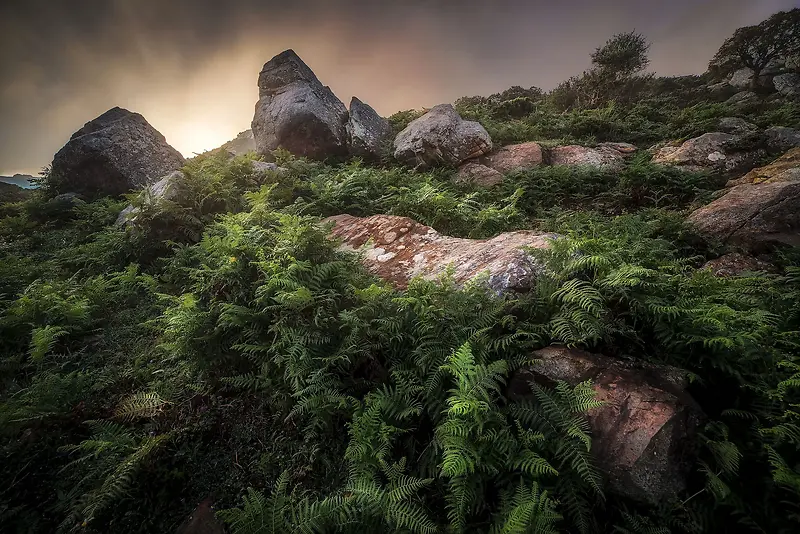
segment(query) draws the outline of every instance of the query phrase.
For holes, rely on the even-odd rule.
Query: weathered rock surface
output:
[[[357,98],[353,97],[350,104],[349,119],[347,129],[350,155],[360,157],[369,160],[376,160],[380,158],[391,139],[392,129],[387,119],[381,117],[374,109]]]
[[[488,273],[487,285],[496,292],[518,291],[531,289],[542,267],[521,248],[545,248],[549,247],[548,239],[557,236],[526,231],[504,233],[487,240],[472,240],[441,235],[433,229],[406,217],[379,215],[363,218],[346,215],[338,215],[325,220],[335,224],[331,235],[342,240],[342,248],[349,250],[358,250],[366,245],[364,263],[370,271],[399,288],[405,288],[412,279],[416,277],[433,280],[446,272],[451,264],[454,269],[454,280],[458,283],[465,283],[484,273]]]
[[[770,153],[779,154],[796,147],[800,147],[800,130],[786,127],[773,127],[765,130],[764,135],[766,139],[766,145]]]
[[[589,166],[601,168],[616,168],[622,165],[624,158],[623,152],[609,146],[600,146],[593,148],[575,145],[553,147],[550,151],[549,156],[549,164],[556,165],[583,166]]]
[[[253,133],[251,129],[239,133],[236,138],[223,144],[220,148],[226,150],[234,155],[241,155],[256,150],[256,147]]]
[[[800,73],[788,73],[775,76],[772,80],[776,90],[781,94],[787,96],[796,96],[800,95]]]
[[[188,191],[187,179],[186,175],[181,171],[175,171],[163,177],[155,183],[147,187],[143,193],[150,201],[155,203],[163,201],[173,202],[179,200]],[[132,205],[129,205],[121,211],[117,219],[116,224],[121,225],[135,222],[136,216],[139,210]]]
[[[790,150],[768,165],[754,169],[738,179],[731,180],[727,182],[726,187],[732,187],[745,184],[754,184],[774,182],[787,177],[784,173],[788,171],[795,173],[800,172],[800,147]]]
[[[593,437],[592,452],[600,468],[606,473],[610,487],[615,492],[629,498],[654,504],[675,496],[685,488],[686,476],[693,463],[696,430],[702,419],[702,413],[686,391],[688,384],[683,372],[677,368],[621,361],[601,355],[559,346],[551,346],[533,353],[539,364],[520,371],[510,381],[508,388],[510,399],[518,399],[529,394],[529,382],[565,381],[573,385],[591,378],[598,400],[606,402],[605,406],[589,411],[588,418]]]
[[[724,103],[737,106],[746,106],[758,102],[759,98],[757,94],[751,91],[742,91],[732,96]]]
[[[434,107],[424,115],[412,121],[394,140],[395,158],[402,163],[422,169],[441,164],[456,166],[469,159],[478,157],[490,152],[492,148],[491,138],[484,128],[477,122],[463,120],[450,104],[442,104]]]
[[[502,174],[496,170],[483,164],[472,161],[467,161],[459,167],[458,171],[455,177],[456,183],[467,183],[483,187],[491,187],[502,182],[504,178]]]
[[[742,68],[733,73],[731,77],[728,82],[732,86],[743,89],[751,87],[753,79],[754,73],[753,69],[747,68]]]
[[[737,135],[752,133],[758,130],[758,127],[738,117],[726,117],[720,119],[718,123],[718,128],[720,132]]]
[[[252,123],[252,129],[257,151],[266,154],[280,147],[294,154],[320,160],[332,157],[341,157],[347,155],[347,132],[348,112],[344,105],[327,86],[323,86],[311,69],[301,60],[293,50],[287,50],[276,56],[264,65],[258,79],[259,97]]]
[[[766,250],[779,244],[800,246],[800,149],[786,154],[768,166],[752,171],[744,179],[735,181],[736,185],[720,198],[692,213],[688,219],[700,232],[723,241],[736,244],[755,252]]]
[[[768,272],[773,270],[773,266],[752,256],[739,253],[730,253],[709,261],[703,265],[703,269],[710,269],[716,276],[725,277],[730,277],[737,276],[745,272],[750,272],[763,271]]]
[[[481,162],[487,166],[502,174],[506,174],[515,171],[524,171],[541,165],[543,161],[543,154],[541,146],[535,142],[528,142],[519,144],[505,146],[483,158]]]
[[[146,186],[166,174],[183,166],[184,158],[166,142],[165,138],[140,115],[121,108],[115,107],[84,125],[54,157],[52,164],[52,181],[61,192],[72,191],[92,197],[106,195],[117,195]]]
[[[657,150],[654,155],[652,161],[659,164],[679,166],[685,169],[694,171],[707,170],[728,173],[750,169],[763,154],[755,150],[748,150],[740,151],[734,146],[741,140],[737,135],[721,132],[711,132],[686,141],[680,146],[666,146]]]

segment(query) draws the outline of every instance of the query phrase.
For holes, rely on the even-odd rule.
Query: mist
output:
[[[262,64],[284,49],[293,48],[345,104],[354,94],[387,116],[399,110],[451,102],[461,96],[496,93],[514,85],[549,89],[588,67],[590,53],[613,34],[636,29],[651,40],[651,69],[661,75],[700,74],[724,39],[740,26],[757,23],[776,11],[794,8],[797,0],[725,0],[654,2],[627,0],[599,3],[591,1],[478,1],[398,2],[297,0],[290,3],[243,1],[74,0],[69,2],[39,0],[6,0],[0,7],[0,174],[38,173],[77,128],[115,105],[139,112],[185,156],[215,148],[249,127],[258,93],[256,82]]]

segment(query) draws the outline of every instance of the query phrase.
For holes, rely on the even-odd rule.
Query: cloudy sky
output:
[[[772,13],[800,6],[800,0],[395,0],[2,0],[0,7],[0,174],[37,173],[80,125],[116,105],[142,113],[178,150],[188,155],[218,146],[249,126],[257,96],[257,76],[263,63],[286,48],[293,48],[345,103],[355,94],[385,115],[404,109],[430,106],[466,95],[491,94],[515,85],[549,88],[588,67],[590,52],[615,33],[636,29],[651,39],[651,69],[662,75],[701,73],[723,40],[740,26],[758,23]]]

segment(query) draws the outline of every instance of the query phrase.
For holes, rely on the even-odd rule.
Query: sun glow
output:
[[[214,149],[235,137],[237,132],[230,133],[223,129],[204,122],[193,121],[187,123],[177,124],[164,130],[167,141],[179,151],[185,157],[189,158],[206,151]]]

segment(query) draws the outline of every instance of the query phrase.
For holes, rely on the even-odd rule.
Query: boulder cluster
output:
[[[624,143],[602,143],[594,147],[571,145],[546,148],[535,141],[497,148],[481,123],[462,119],[451,104],[435,105],[393,137],[392,126],[371,107],[353,96],[348,109],[291,49],[266,62],[258,78],[259,96],[251,128],[221,148],[233,154],[254,150],[267,158],[278,147],[311,159],[336,161],[354,157],[373,162],[390,157],[415,170],[442,165],[453,167],[455,180],[489,188],[502,182],[505,175],[545,165],[592,166],[613,171],[621,168],[638,147]],[[687,382],[679,369],[629,364],[609,357],[554,346],[533,355],[542,363],[520,372],[509,384],[509,398],[527,395],[528,378],[540,381],[564,380],[573,384],[591,378],[599,398],[607,404],[588,415],[595,439],[592,450],[619,494],[653,503],[675,496],[684,486],[687,468],[693,459],[696,429],[703,415],[686,392]],[[689,219],[701,233],[754,253],[779,244],[800,245],[800,131],[787,128],[760,129],[739,117],[722,118],[715,131],[685,141],[651,147],[652,162],[693,171],[707,171],[731,178],[721,196],[694,212]],[[401,290],[414,278],[434,279],[448,272],[459,285],[478,280],[498,294],[531,290],[544,269],[525,249],[546,247],[559,236],[529,231],[508,232],[483,241],[446,236],[409,218],[383,215],[360,218],[345,214],[327,219],[343,249],[362,251],[366,268]],[[65,199],[121,194],[140,189],[157,201],[178,201],[187,189],[187,177],[181,170],[185,160],[141,115],[116,107],[83,126],[55,156],[50,179]],[[727,277],[747,269],[766,269],[765,263],[735,252],[706,265],[714,273]],[[797,80],[776,76],[771,80],[782,94],[797,90]],[[273,163],[253,162],[256,172],[279,174],[286,171]],[[120,214],[118,224],[135,223],[139,211],[131,205]],[[730,84],[747,83],[745,73],[738,73]],[[751,96],[739,94],[737,102],[744,102]],[[767,157],[775,161],[760,167]]]

